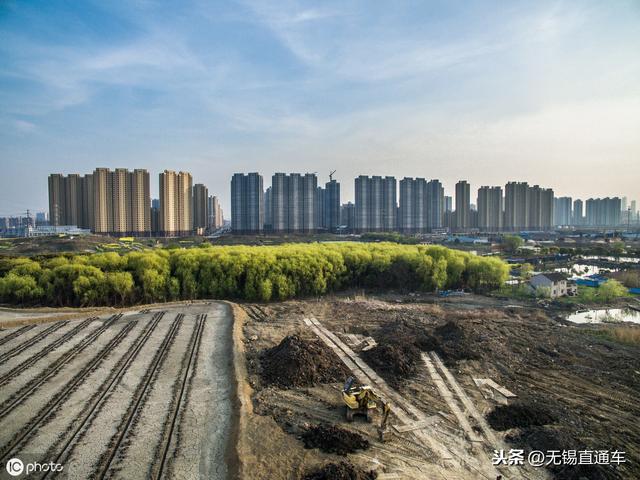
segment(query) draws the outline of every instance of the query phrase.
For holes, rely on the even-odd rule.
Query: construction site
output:
[[[640,478],[640,437],[638,395],[640,388],[640,357],[638,345],[615,342],[530,305],[476,295],[444,298],[428,294],[381,294],[370,296],[354,293],[313,299],[268,303],[185,302],[119,310],[2,310],[0,337],[0,455],[4,465],[9,459],[62,465],[64,477],[47,470],[30,474],[35,478],[225,478],[313,480],[328,479],[623,479]],[[526,461],[530,452],[623,452],[623,461],[533,465]],[[522,451],[524,462],[496,461],[498,452]]]
[[[377,479],[621,479],[640,478],[640,437],[638,395],[640,388],[640,357],[637,345],[624,345],[586,335],[583,330],[534,308],[472,295],[447,301],[396,295],[369,297],[358,295],[271,304],[243,305],[241,338],[246,360],[246,377],[239,449],[243,478]],[[535,450],[545,452],[582,451],[624,451],[624,462],[533,465],[527,463],[527,454]],[[496,451],[523,450],[524,463],[494,462]],[[351,394],[366,395],[367,408],[349,404]]]
[[[230,308],[224,304],[205,304],[169,306],[88,317],[80,320],[45,321],[40,317],[37,322],[4,329],[0,333],[0,455],[4,466],[9,459],[18,459],[25,465],[31,462],[60,466],[53,473],[50,467],[30,474],[29,478],[227,478],[233,475],[233,465],[225,460],[234,430],[232,356]],[[10,478],[3,467],[2,478]]]

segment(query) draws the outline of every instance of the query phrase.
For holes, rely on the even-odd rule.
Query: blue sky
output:
[[[583,1],[469,1],[359,2],[219,1],[0,1],[0,163],[5,174],[0,179],[0,215],[47,207],[47,173],[89,172],[98,166],[150,169],[153,193],[157,192],[157,174],[164,168],[188,170],[220,198],[229,212],[229,178],[236,171],[260,171],[268,185],[273,171],[317,172],[322,183],[335,168],[346,200],[353,200],[353,178],[360,173],[440,178],[450,192],[457,179],[469,179],[474,190],[481,185],[502,185],[509,180],[525,180],[554,188],[560,194],[578,197],[623,195],[640,200],[640,4],[637,0]]]

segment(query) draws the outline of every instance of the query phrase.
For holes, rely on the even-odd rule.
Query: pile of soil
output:
[[[440,356],[445,363],[451,365],[461,360],[470,360],[479,359],[480,357],[475,348],[476,343],[465,331],[460,325],[451,321],[446,322],[446,323],[435,328],[432,334],[423,335],[417,338],[419,348],[426,351],[433,350]]]
[[[265,384],[278,386],[284,388],[312,386],[320,383],[343,382],[350,374],[347,368],[327,346],[318,340],[305,340],[296,335],[292,335],[284,338],[279,345],[265,351],[261,357],[261,378]]]
[[[545,425],[556,422],[557,418],[549,411],[543,407],[530,404],[520,403],[511,405],[497,406],[486,416],[489,423],[494,430],[502,431],[514,428],[520,428]]]
[[[338,463],[330,463],[308,474],[303,477],[304,480],[375,480],[377,477],[377,473],[373,471],[367,472],[359,469],[349,462],[342,462]]]
[[[335,453],[343,456],[349,453],[353,453],[359,450],[366,450],[370,446],[369,441],[357,433],[346,430],[333,425],[325,424],[321,424],[312,427],[303,433],[302,437],[305,447],[309,449],[313,448],[317,448],[326,453]]]
[[[420,352],[435,351],[448,366],[454,366],[458,360],[472,360],[481,358],[478,352],[478,339],[474,332],[465,330],[459,323],[450,320],[434,329],[429,322],[434,320],[424,319],[420,321],[413,319],[403,319],[395,322],[390,322],[383,326],[374,336],[380,346],[389,345],[393,347],[398,346],[405,351],[405,355],[400,355],[398,366],[388,373],[400,375],[406,378],[412,376],[415,372],[411,363],[414,358],[419,362]],[[385,361],[392,360],[397,356],[396,352],[388,352],[384,357],[381,353],[375,354]],[[408,363],[401,361],[409,354]]]
[[[418,372],[421,359],[421,355],[420,351],[416,346],[409,342],[404,342],[399,339],[394,339],[384,343],[378,342],[377,346],[370,350],[361,353],[365,362],[378,373],[389,382],[392,386],[397,387],[402,383],[402,380],[412,377]]]

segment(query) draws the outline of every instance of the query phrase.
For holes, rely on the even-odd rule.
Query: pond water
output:
[[[640,323],[640,311],[637,311],[630,308],[612,308],[610,309],[596,309],[580,311],[575,312],[567,317],[567,320],[576,323],[608,323],[627,322]]]
[[[612,262],[635,263],[640,263],[640,257],[624,257],[602,256],[586,256],[582,256],[579,258],[586,260],[604,260]]]
[[[598,274],[608,272],[617,271],[618,269],[607,268],[594,265],[585,264],[581,263],[576,263],[567,267],[559,268],[555,268],[554,271],[567,274],[572,278],[584,278],[590,275]]]

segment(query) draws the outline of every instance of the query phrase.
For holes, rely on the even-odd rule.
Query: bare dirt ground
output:
[[[245,304],[237,315],[243,323],[241,340],[246,360],[246,413],[241,432],[243,478],[370,478],[368,471],[381,478],[480,479],[510,478],[609,479],[640,478],[640,406],[637,400],[640,389],[640,349],[586,334],[584,328],[549,318],[540,310],[485,297],[468,296],[440,301],[434,297],[387,295],[379,297],[335,297],[311,301],[293,301],[271,304]],[[375,425],[359,420],[347,424],[340,395],[345,367],[360,380],[371,384],[393,404],[392,424],[384,444],[378,441]],[[624,451],[626,462],[616,467],[600,465],[532,467],[492,465],[494,449],[526,450],[593,450]],[[332,426],[360,435],[369,444],[350,453],[322,447],[323,440],[313,436],[335,435]],[[478,386],[473,379],[489,379],[518,397],[509,399],[493,388]],[[308,349],[310,357],[299,354],[299,342],[319,342],[329,350]],[[363,352],[353,339],[372,336],[378,346]],[[328,354],[337,374],[333,378],[325,369]],[[273,357],[283,362],[281,374],[274,368]],[[344,473],[352,467],[360,472]]]
[[[0,330],[0,455],[3,464],[10,458],[19,457],[23,462],[60,463],[64,469],[61,477],[75,479],[100,478],[202,478],[225,479],[235,474],[235,379],[233,375],[232,314],[227,304],[201,302],[189,305],[166,305],[76,320],[33,324]],[[10,478],[3,466],[0,478]],[[50,478],[43,473],[33,478]]]

